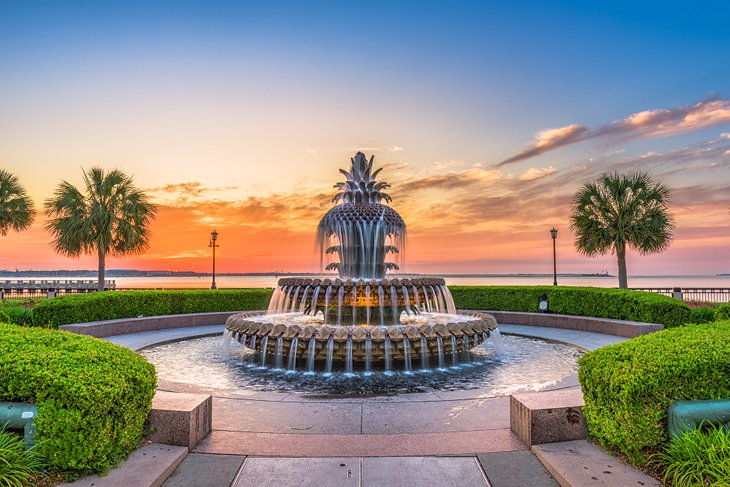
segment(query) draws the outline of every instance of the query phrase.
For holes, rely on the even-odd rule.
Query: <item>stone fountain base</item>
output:
[[[270,321],[258,313],[238,313],[227,319],[226,331],[248,348],[274,356],[280,356],[290,364],[294,360],[340,362],[351,364],[355,362],[387,362],[414,359],[425,356],[440,356],[467,351],[483,343],[497,327],[496,320],[490,314],[476,312],[454,315],[423,313],[422,317],[431,321],[450,321],[433,324],[405,324],[386,326],[367,325],[333,326],[313,323],[305,323],[303,313],[289,313],[275,316]]]

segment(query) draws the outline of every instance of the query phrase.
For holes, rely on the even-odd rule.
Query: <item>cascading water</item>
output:
[[[227,333],[258,354],[247,354],[265,366],[270,352],[275,354],[275,367],[296,370],[298,356],[305,371],[347,372],[381,370],[391,371],[397,366],[411,371],[413,359],[420,359],[420,368],[445,367],[447,353],[451,354],[451,366],[470,359],[470,350],[486,343],[499,351],[499,337],[494,318],[484,313],[457,313],[453,299],[443,279],[430,277],[390,278],[386,274],[402,265],[406,238],[406,225],[398,213],[387,204],[393,200],[384,190],[390,186],[375,179],[381,169],[373,170],[373,157],[369,160],[361,153],[356,153],[349,171],[340,170],[346,180],[335,185],[338,191],[333,200],[334,205],[321,219],[317,232],[320,261],[325,270],[336,271],[337,277],[280,279],[270,301],[266,315],[242,313],[231,316],[226,323]],[[269,351],[269,337],[276,337],[276,346]]]

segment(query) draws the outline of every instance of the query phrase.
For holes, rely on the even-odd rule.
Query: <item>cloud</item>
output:
[[[453,161],[446,161],[448,162],[440,161],[435,161],[431,164],[438,169],[452,168],[463,167],[466,165],[465,162],[452,160]]]
[[[522,181],[533,181],[551,175],[557,171],[556,167],[550,166],[545,168],[531,168],[519,176],[518,179]]]
[[[406,149],[401,146],[386,146],[382,147],[374,146],[370,147],[366,146],[352,146],[348,149],[351,151],[370,152],[383,151],[398,152],[403,151]]]
[[[146,191],[152,193],[163,193],[185,195],[195,197],[199,196],[207,190],[202,183],[196,181],[194,182],[189,182],[170,184],[160,187],[147,189]]]
[[[405,162],[393,162],[391,163],[386,163],[381,166],[385,171],[395,170],[399,170],[409,168],[409,163]]]
[[[592,129],[575,124],[555,129],[550,129],[539,132],[531,146],[499,163],[497,167],[531,158],[556,148],[590,139],[607,137],[622,140],[643,137],[663,137],[675,135],[730,122],[730,100],[709,99],[687,106],[670,109],[662,109],[646,110],[631,114],[619,120]],[[725,139],[727,134],[721,134]]]
[[[479,183],[488,183],[496,181],[501,178],[501,172],[497,170],[487,170],[479,168],[473,168],[468,170],[460,172],[456,172],[443,175],[434,175],[411,179],[399,186],[398,190],[406,193],[418,190],[431,189],[435,188],[442,189],[455,189],[462,188]]]
[[[574,124],[567,126],[553,129],[549,129],[539,132],[535,137],[535,141],[531,147],[499,163],[496,167],[500,167],[511,163],[531,158],[556,148],[583,140],[588,129],[583,126]]]
[[[727,133],[721,133],[720,137],[721,136],[723,138],[730,139],[730,132],[725,132]]]
[[[305,148],[304,151],[308,154],[312,155],[317,154],[317,151],[313,149],[307,148]]]

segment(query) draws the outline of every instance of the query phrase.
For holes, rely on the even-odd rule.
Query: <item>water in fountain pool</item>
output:
[[[482,345],[471,351],[469,361],[459,360],[460,365],[436,368],[437,364],[431,364],[434,368],[395,372],[387,369],[387,360],[380,371],[375,369],[375,364],[369,364],[371,369],[344,373],[311,372],[312,364],[301,364],[298,370],[264,367],[257,361],[257,356],[235,342],[221,348],[221,336],[214,336],[165,344],[143,350],[139,352],[156,366],[160,383],[175,383],[228,395],[244,394],[248,391],[262,391],[336,395],[344,397],[375,395],[390,395],[437,391],[477,390],[482,397],[502,396],[521,390],[538,390],[556,383],[577,371],[577,360],[582,352],[570,346],[527,337],[503,336],[503,352],[498,356],[490,345]]]

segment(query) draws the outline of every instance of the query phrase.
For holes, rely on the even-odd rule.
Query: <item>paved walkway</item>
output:
[[[165,482],[163,487],[324,487],[328,486],[459,487],[553,487],[560,485],[532,452],[511,433],[509,425],[509,397],[482,397],[474,390],[359,399],[313,400],[296,394],[278,393],[252,393],[238,398],[213,394],[213,431],[185,459]],[[627,339],[603,334],[519,325],[500,324],[501,333],[532,336],[573,344],[587,351]],[[157,343],[222,333],[223,325],[162,330],[109,337],[109,341],[137,350]],[[620,484],[607,483],[595,476],[581,477],[574,483],[565,483],[564,475],[558,469],[554,473],[563,485],[607,486]],[[577,378],[573,376],[552,387],[577,387]],[[103,478],[92,484],[98,487],[117,485],[127,487],[134,484],[106,484]],[[646,476],[640,485],[661,485]],[[612,479],[604,464],[603,476]],[[180,386],[161,384],[173,390]]]

